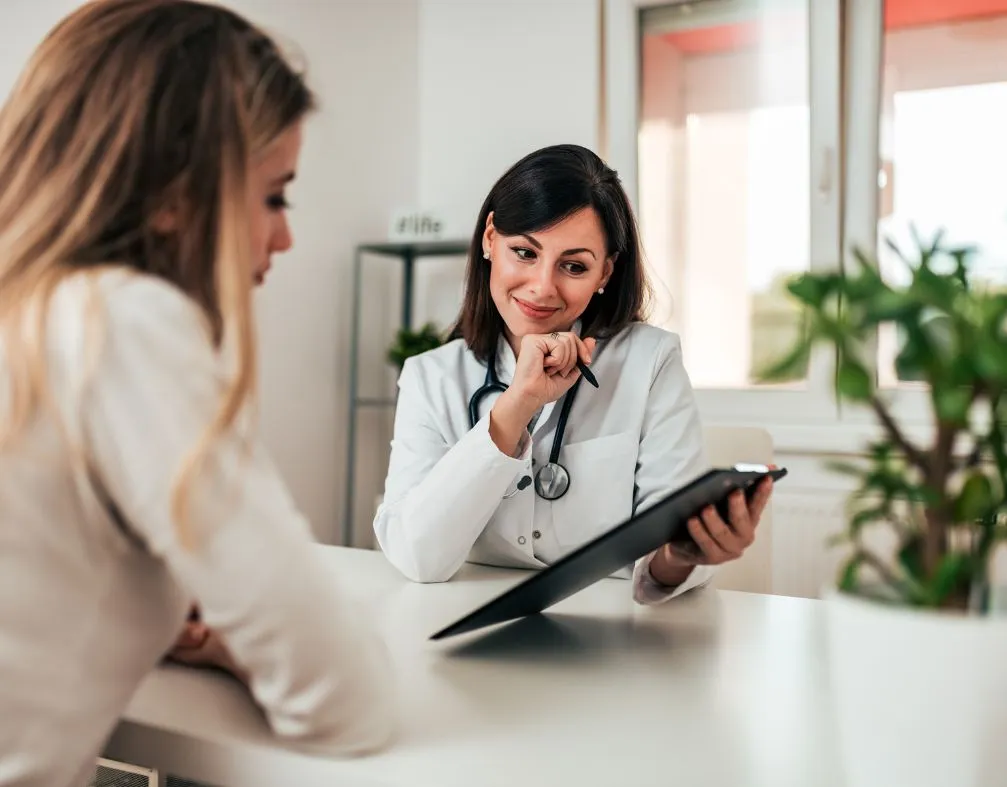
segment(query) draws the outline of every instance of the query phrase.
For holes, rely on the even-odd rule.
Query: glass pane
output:
[[[1007,284],[1007,85],[1007,0],[959,0],[924,4],[909,0],[889,0],[886,5],[880,134],[879,209],[879,262],[886,281],[904,283],[909,271],[884,241],[889,237],[909,251],[913,248],[910,226],[914,225],[925,239],[944,228],[946,242],[978,246],[972,275],[993,287]],[[879,333],[879,381],[890,386],[900,383],[893,363],[901,340],[890,325]]]
[[[682,334],[687,369],[698,387],[748,387],[765,364],[780,357],[797,337],[800,314],[783,290],[784,279],[809,267],[810,247],[808,0],[750,0],[746,2],[704,2],[650,9],[643,14],[641,120],[638,140],[641,230],[658,298],[654,322]]]

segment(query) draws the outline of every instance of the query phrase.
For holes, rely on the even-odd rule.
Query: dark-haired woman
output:
[[[390,561],[407,577],[418,582],[448,581],[465,561],[505,567],[542,568],[652,504],[706,469],[699,416],[676,335],[643,323],[647,287],[634,215],[616,173],[591,151],[571,144],[540,149],[518,162],[496,182],[481,208],[470,247],[465,298],[450,343],[408,360],[403,367],[385,496],[373,522],[379,544]],[[667,544],[620,573],[633,579],[633,596],[640,603],[657,603],[708,582],[716,565],[738,558],[754,540],[757,523],[772,490],[768,479],[748,505],[740,494],[731,501],[727,522],[711,509],[688,524],[695,548]],[[578,359],[600,384],[596,389],[577,367]]]

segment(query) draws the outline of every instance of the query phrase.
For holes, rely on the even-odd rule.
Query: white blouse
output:
[[[554,403],[545,406],[519,456],[506,456],[488,436],[489,412],[497,395],[487,396],[480,406],[480,420],[471,429],[468,410],[471,395],[484,384],[486,369],[460,339],[406,361],[401,374],[393,440],[384,498],[373,523],[378,542],[391,563],[414,582],[448,581],[465,561],[507,567],[542,568],[652,504],[706,470],[700,421],[677,335],[639,322],[597,346],[591,367],[601,388],[580,384],[569,415],[560,456],[571,477],[569,491],[555,502],[538,497],[532,484],[519,490],[518,482],[548,460],[562,404]],[[709,581],[712,568],[695,567],[685,582],[671,591],[654,583],[649,571],[650,555],[638,562],[632,572],[635,598],[642,603],[658,603]],[[516,359],[507,341],[500,340],[497,358],[498,377],[505,385],[512,380]],[[630,577],[629,567],[619,575]]]
[[[215,447],[190,503],[195,547],[184,546],[169,512],[173,482],[183,462],[217,412],[223,384],[220,356],[212,350],[205,320],[193,302],[174,287],[152,276],[109,271],[69,279],[56,290],[48,322],[48,372],[55,408],[39,413],[16,443],[0,451],[0,784],[22,787],[77,787],[86,783],[104,743],[142,678],[158,663],[181,630],[191,601],[199,601],[205,622],[218,631],[238,663],[250,673],[250,689],[276,733],[315,742],[337,753],[364,751],[385,743],[391,731],[393,690],[386,651],[321,560],[309,528],[257,436],[234,429]],[[7,356],[0,347],[0,384],[8,382]]]

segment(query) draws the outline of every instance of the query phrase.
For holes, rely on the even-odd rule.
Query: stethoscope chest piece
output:
[[[558,500],[566,494],[570,485],[570,475],[563,465],[555,461],[550,461],[537,470],[534,479],[535,491],[541,498],[552,501]]]

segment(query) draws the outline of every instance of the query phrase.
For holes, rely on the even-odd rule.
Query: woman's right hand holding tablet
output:
[[[495,402],[490,415],[489,433],[494,442],[505,454],[514,456],[530,420],[545,405],[562,397],[582,375],[576,366],[578,359],[589,365],[597,342],[592,338],[582,339],[572,332],[553,332],[548,334],[530,334],[521,338],[513,380],[506,391]]]

